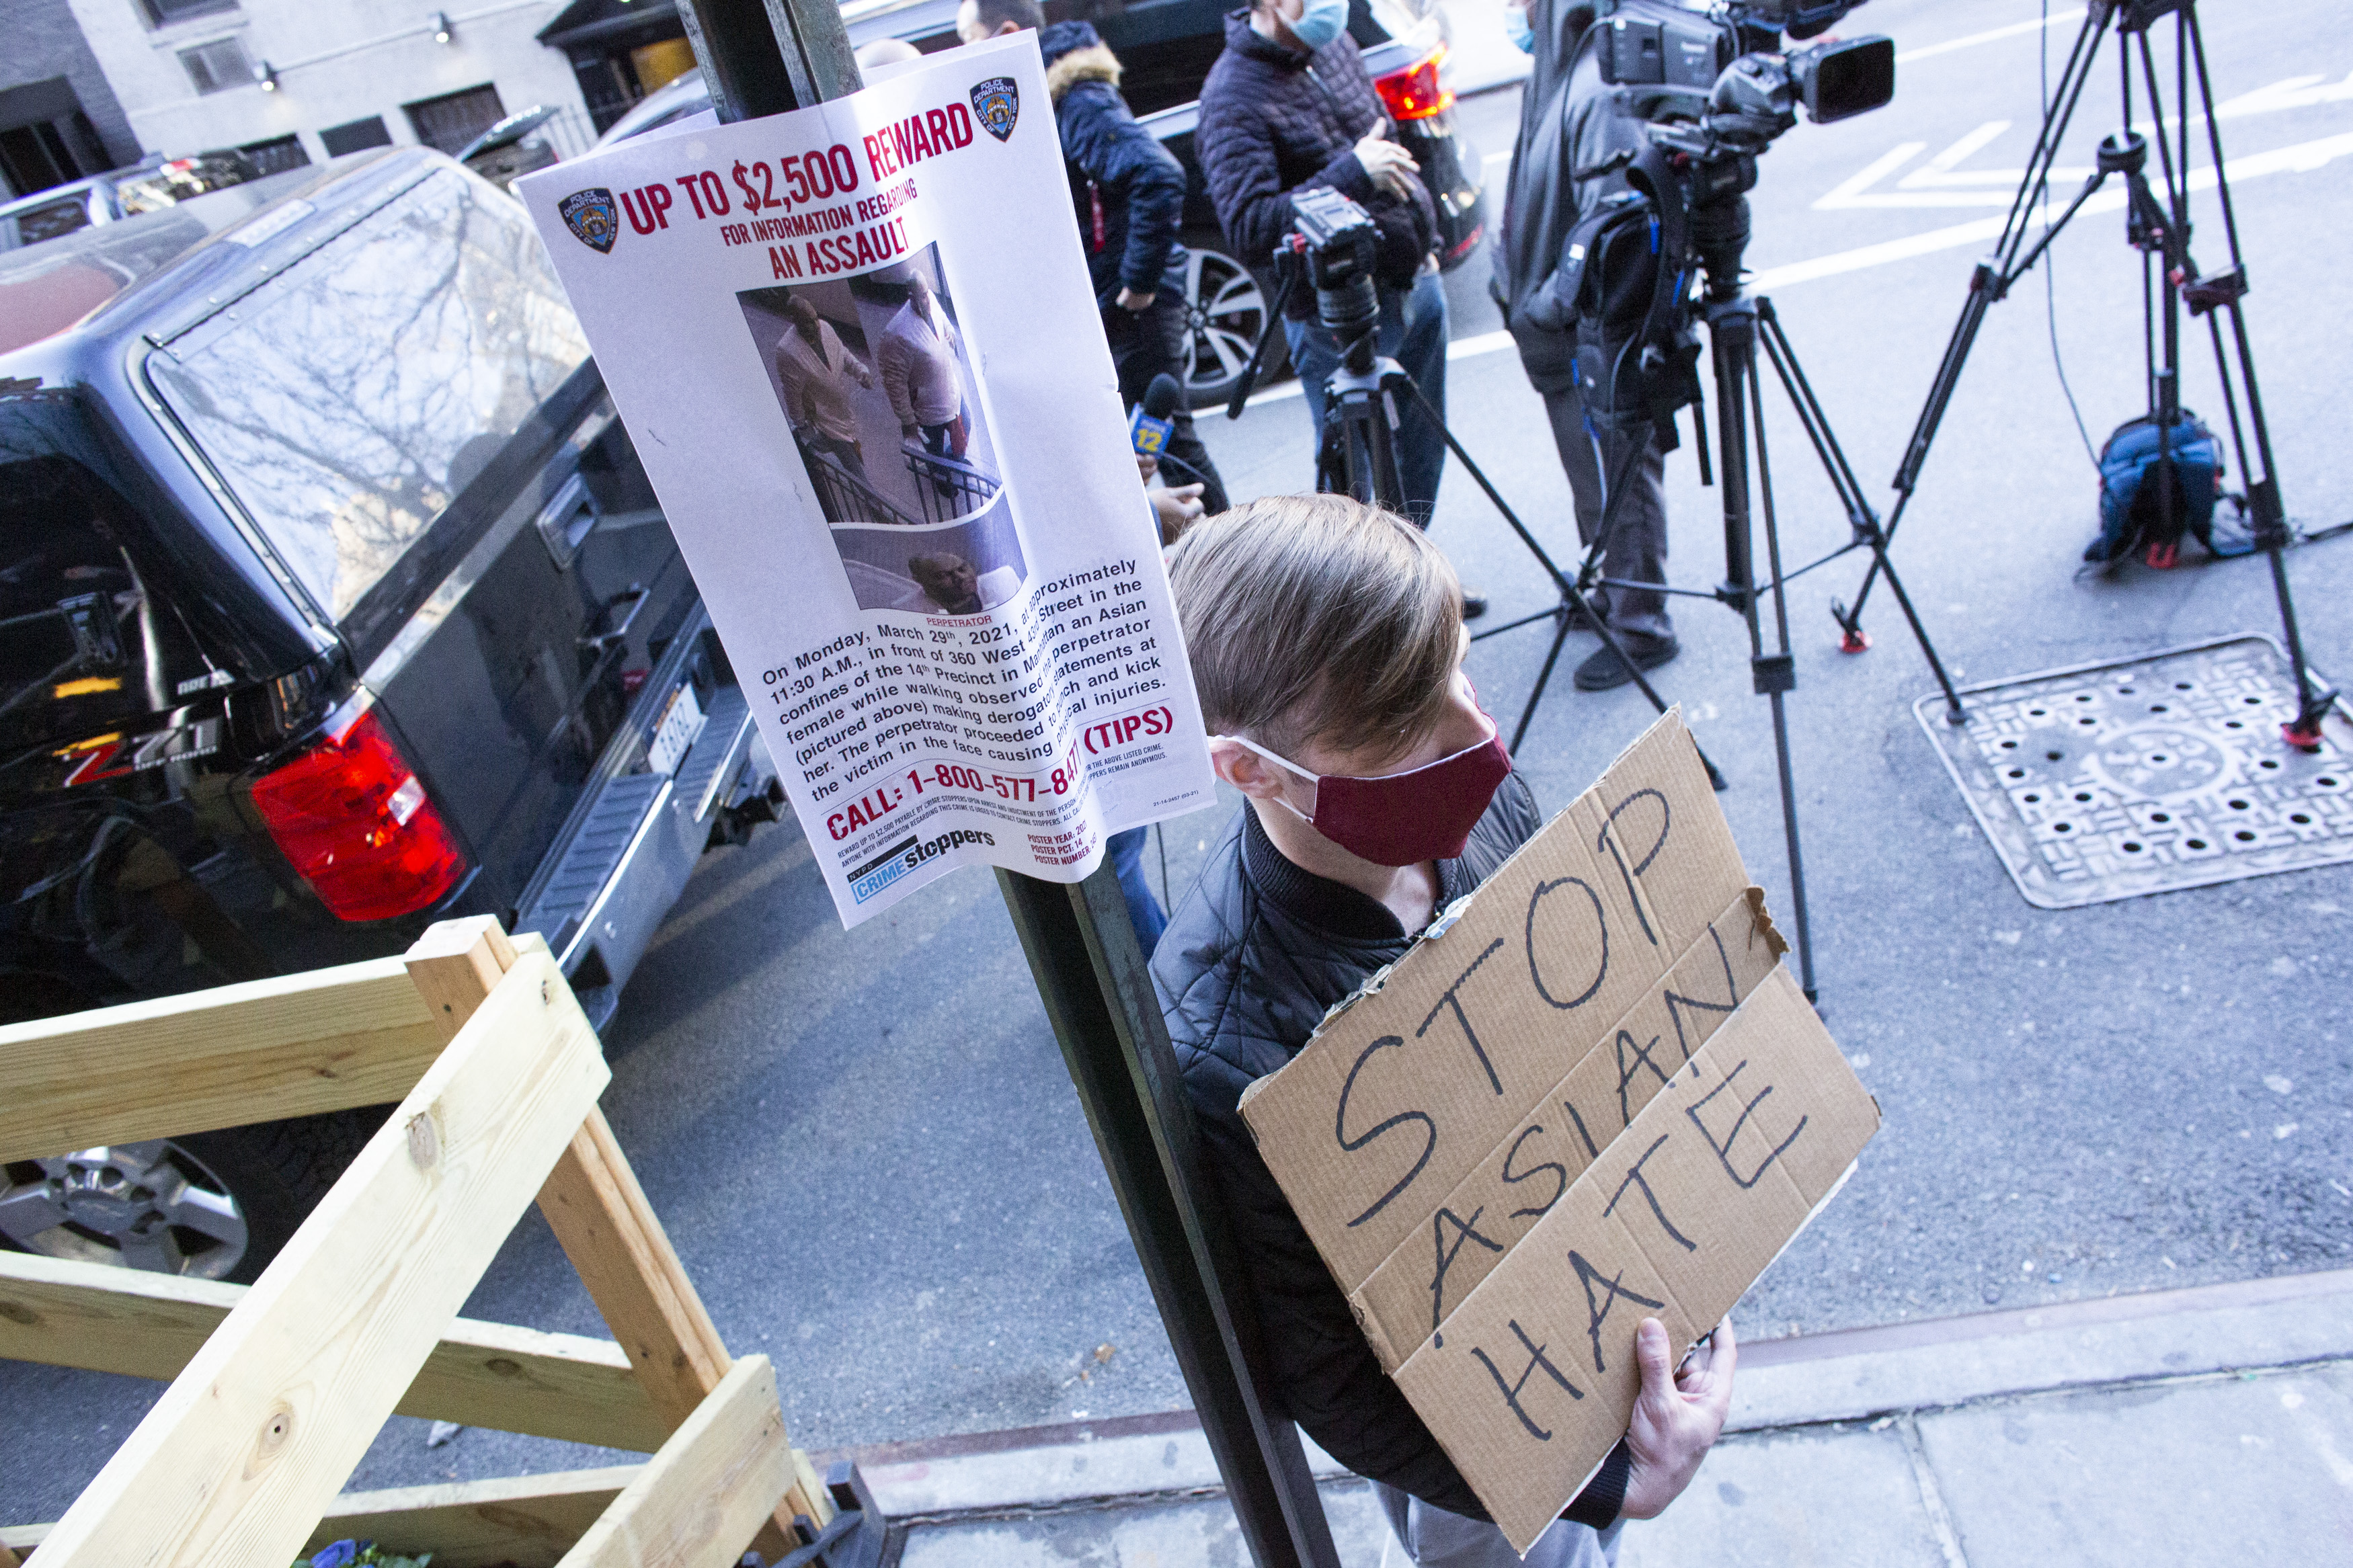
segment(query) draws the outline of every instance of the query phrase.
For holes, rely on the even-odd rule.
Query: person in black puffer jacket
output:
[[[1261,1157],[1238,1106],[1244,1089],[1296,1055],[1331,1006],[1405,952],[1435,912],[1483,882],[1542,825],[1535,804],[1460,672],[1464,643],[1454,574],[1433,546],[1398,520],[1340,496],[1265,498],[1197,526],[1175,548],[1174,592],[1219,776],[1247,796],[1162,938],[1150,967],[1199,1134],[1201,1165],[1233,1236],[1247,1290],[1235,1306],[1250,1373],[1262,1395],[1344,1464],[1371,1480],[1410,1562],[1460,1568],[1516,1568],[1520,1562],[1445,1452],[1380,1365],[1336,1283]],[[1671,1378],[1665,1334],[1651,1322],[1637,1341],[1643,1384],[1632,1430],[1525,1561],[1538,1568],[1593,1568],[1614,1560],[1619,1519],[1652,1517],[1683,1489],[1721,1427],[1731,1394],[1730,1335],[1711,1364]],[[1339,821],[1319,805],[1314,775],[1374,778],[1377,810]]]
[[[967,43],[1034,27],[1045,66],[1079,229],[1124,405],[1132,410],[1144,400],[1154,377],[1166,373],[1178,384],[1180,395],[1162,474],[1171,487],[1199,483],[1201,507],[1211,513],[1227,509],[1227,495],[1210,455],[1197,435],[1185,395],[1186,270],[1189,254],[1178,240],[1187,185],[1184,165],[1135,119],[1119,90],[1122,65],[1091,24],[1078,20],[1045,25],[1037,0],[965,0],[958,16],[958,34]]]
[[[1342,28],[1345,0],[1256,0],[1256,8],[1227,15],[1225,47],[1203,84],[1195,143],[1222,230],[1237,257],[1254,268],[1268,268],[1274,247],[1293,227],[1292,191],[1328,185],[1366,207],[1381,232],[1379,353],[1398,360],[1443,416],[1447,322],[1446,298],[1434,259],[1437,213],[1415,161],[1397,141],[1355,43]],[[1340,359],[1332,337],[1314,319],[1314,292],[1302,287],[1292,295],[1283,327],[1320,447],[1324,423],[1324,386]],[[1441,427],[1417,406],[1405,409],[1398,446],[1408,516],[1426,528],[1438,492],[1446,450]]]

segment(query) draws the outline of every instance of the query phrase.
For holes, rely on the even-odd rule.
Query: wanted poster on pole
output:
[[[1144,493],[1071,205],[1054,118],[1034,39],[1026,35],[945,52],[861,92],[788,115],[635,139],[518,183],[730,657],[845,924],[855,925],[957,866],[978,862],[1070,883],[1095,869],[1109,834],[1208,805],[1213,778],[1148,500]]]

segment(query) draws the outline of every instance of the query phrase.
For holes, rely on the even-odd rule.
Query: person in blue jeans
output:
[[[1124,896],[1130,917],[1143,955],[1149,961],[1167,923],[1166,916],[1154,895],[1144,872],[1142,856],[1150,830],[1145,827],[1138,827],[1113,834],[1106,846]]]
[[[1440,274],[1433,264],[1407,289],[1381,285],[1377,353],[1398,363],[1434,407],[1443,409],[1449,316]],[[1434,503],[1447,451],[1442,430],[1418,405],[1404,408],[1397,439],[1398,460],[1410,520],[1426,528]],[[1305,320],[1287,319],[1283,324],[1292,363],[1298,374],[1320,447],[1325,414],[1325,384],[1340,364],[1340,352],[1335,336],[1312,316]]]
[[[1349,0],[1257,0],[1225,17],[1225,47],[1202,85],[1195,144],[1221,229],[1236,255],[1261,268],[1294,226],[1293,193],[1325,186],[1363,206],[1379,233],[1374,268],[1381,303],[1377,344],[1414,379],[1438,417],[1413,403],[1402,408],[1397,445],[1405,516],[1418,527],[1429,527],[1447,453],[1442,426],[1448,321],[1446,298],[1435,258],[1437,209],[1412,155],[1399,142],[1346,25]],[[1313,291],[1300,288],[1288,303],[1283,327],[1320,451],[1325,414],[1324,384],[1339,362],[1339,347],[1317,320]],[[1484,597],[1466,591],[1462,606],[1466,619],[1484,610]]]

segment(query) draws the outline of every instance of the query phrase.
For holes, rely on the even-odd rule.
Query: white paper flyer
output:
[[[851,97],[786,115],[631,141],[519,183],[730,656],[845,923],[856,924],[955,867],[977,861],[1069,882],[1094,869],[1109,834],[1202,806],[1213,798],[1202,725],[1082,250],[1037,47],[1028,35],[947,52]]]

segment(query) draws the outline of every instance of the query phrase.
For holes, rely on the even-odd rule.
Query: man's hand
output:
[[[1163,548],[1172,545],[1184,531],[1204,515],[1205,508],[1199,498],[1205,487],[1200,482],[1184,486],[1166,488],[1149,492],[1158,521]]]
[[[1658,1320],[1646,1318],[1640,1323],[1635,1345],[1642,1385],[1630,1418],[1627,1439],[1632,1464],[1620,1515],[1637,1520],[1658,1517],[1689,1484],[1727,1419],[1736,1356],[1736,1342],[1728,1318],[1717,1327],[1708,1347],[1695,1352],[1681,1372],[1670,1372],[1670,1338]]]
[[[1156,292],[1138,293],[1124,285],[1113,302],[1120,308],[1134,312],[1140,312],[1150,308],[1156,299]]]
[[[1376,132],[1361,140],[1354,149],[1355,154],[1376,186],[1400,199],[1410,200],[1413,177],[1419,174],[1419,164],[1406,149]]]

